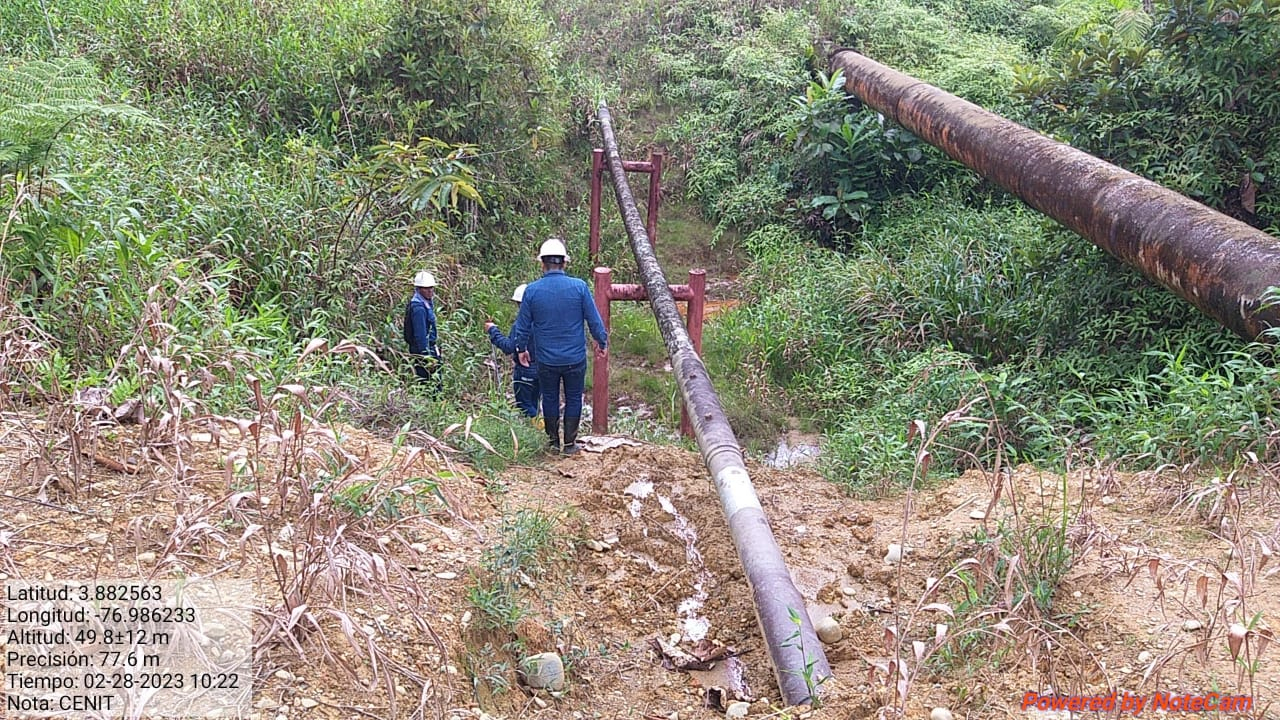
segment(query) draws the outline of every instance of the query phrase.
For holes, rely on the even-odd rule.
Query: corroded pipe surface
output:
[[[755,608],[783,700],[789,705],[809,703],[820,682],[831,675],[830,667],[812,625],[802,596],[794,585],[745,468],[743,455],[701,360],[693,348],[632,196],[613,133],[611,117],[603,102],[597,111],[606,151],[606,159],[633,252],[672,363],[678,387],[691,416],[697,442],[718,491],[729,529],[752,593]],[[799,617],[799,628],[791,619],[792,610]]]
[[[832,66],[844,71],[847,89],[862,101],[1060,223],[1172,291],[1247,340],[1255,340],[1267,328],[1280,327],[1280,304],[1264,308],[1262,299],[1270,287],[1280,286],[1280,240],[1146,179],[1000,117],[962,99],[878,63],[850,50],[839,50],[832,56]]]

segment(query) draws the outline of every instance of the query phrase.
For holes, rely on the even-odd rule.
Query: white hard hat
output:
[[[414,280],[414,287],[421,287],[432,288],[436,286],[436,281],[434,276],[431,272],[423,270],[416,273]]]
[[[539,258],[543,258],[553,256],[562,256],[566,262],[570,259],[564,244],[559,238],[552,238],[542,243],[539,253]]]
[[[523,297],[527,284],[522,284],[515,288],[511,300],[518,303],[522,301]]]

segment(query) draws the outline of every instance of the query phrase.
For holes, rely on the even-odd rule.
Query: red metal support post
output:
[[[608,403],[609,399],[608,376],[608,353],[602,358],[597,356],[593,363],[592,408],[592,434],[608,434]],[[607,333],[610,328],[611,269],[606,267],[596,267],[593,274],[594,284],[594,301]]]
[[[695,351],[701,356],[702,348],[702,336],[705,308],[706,269],[690,269],[689,274],[689,280],[690,296],[688,304],[686,325],[691,343]]]
[[[661,175],[664,153],[651,151],[649,161],[622,161],[624,171],[649,174],[649,193],[647,209],[646,230],[652,245],[656,246],[658,220],[661,191]],[[596,148],[592,153],[592,170],[590,204],[590,232],[589,249],[592,260],[597,259],[600,251],[600,213],[604,164],[604,150]]]
[[[661,176],[663,160],[663,152],[650,152],[650,164],[648,203],[646,221],[646,231],[652,247],[656,248],[657,240],[658,220],[661,191]]]
[[[589,235],[589,254],[592,261],[597,260],[600,250],[601,200],[602,194],[603,158],[603,150],[598,148],[592,151],[592,164],[590,188]]]
[[[689,295],[686,314],[686,326],[691,343],[696,353],[701,357],[702,345],[702,334],[705,310],[705,289],[706,271],[702,269],[690,269],[688,280]],[[694,437],[694,431],[687,412],[687,408],[682,402],[681,415],[681,433],[686,437]]]
[[[691,342],[696,352],[700,354],[705,303],[705,270],[697,269],[689,272],[689,285],[668,285],[675,300],[687,302],[686,323]],[[594,301],[606,329],[610,330],[610,305],[612,301],[648,301],[648,296],[645,286],[636,284],[612,284],[611,268],[597,267],[594,271]],[[608,357],[601,361],[597,360],[593,368],[592,405],[592,433],[605,435],[608,431],[609,382],[608,377]],[[680,429],[685,437],[694,437],[694,432],[685,408],[682,403]]]

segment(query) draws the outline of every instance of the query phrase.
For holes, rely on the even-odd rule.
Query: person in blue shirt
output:
[[[513,389],[516,405],[527,417],[536,418],[539,412],[540,391],[537,362],[532,360],[522,362],[514,344],[492,321],[486,321],[484,326],[492,344],[505,354],[513,356]],[[511,299],[520,307],[527,285],[523,284],[516,288]],[[536,358],[535,340],[529,337],[527,357]]]
[[[414,293],[406,305],[404,320],[403,335],[412,357],[414,372],[419,385],[428,388],[434,397],[442,391],[442,380],[440,373],[441,354],[438,346],[437,325],[433,302],[434,289],[436,281],[432,273],[420,270],[414,277]]]
[[[544,272],[542,277],[527,286],[510,339],[519,353],[529,358],[529,344],[536,337],[536,356],[544,419],[550,450],[569,455],[579,452],[576,442],[580,423],[587,360],[584,321],[595,341],[597,361],[606,356],[608,343],[608,335],[585,281],[566,275],[564,268],[569,258],[562,240],[553,237],[542,244],[539,253]],[[560,392],[564,391],[564,443],[561,447],[560,422]]]

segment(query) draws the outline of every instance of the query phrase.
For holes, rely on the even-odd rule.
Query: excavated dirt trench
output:
[[[258,654],[252,720],[379,718],[715,718],[740,695],[750,702],[750,717],[778,716],[777,695],[749,597],[712,485],[697,454],[677,448],[637,444],[509,469],[494,481],[475,476],[443,454],[416,454],[358,430],[343,429],[338,440],[360,472],[392,487],[434,472],[439,498],[402,517],[347,518],[346,591],[315,598],[323,632],[307,635],[300,649],[269,641]],[[1124,475],[1097,468],[1068,477],[1017,467],[986,521],[992,478],[974,472],[907,497],[858,501],[804,467],[778,470],[752,463],[749,469],[792,574],[815,616],[837,616],[844,637],[826,648],[836,676],[811,718],[868,718],[894,703],[885,680],[893,656],[885,629],[897,623],[909,679],[907,717],[924,718],[935,705],[967,718],[1058,717],[1024,712],[1017,706],[1025,691],[1238,692],[1255,696],[1260,718],[1280,687],[1275,652],[1259,646],[1280,608],[1280,587],[1266,553],[1280,546],[1280,530],[1266,511],[1276,489],[1260,479],[1236,506],[1184,502],[1204,481]],[[235,494],[228,468],[244,459],[247,444],[232,432],[216,436],[194,427],[184,442],[187,480],[179,486],[162,463],[140,461],[134,431],[123,427],[94,446],[95,453],[139,463],[140,472],[125,475],[96,465],[90,476],[69,474],[65,431],[34,414],[6,414],[0,438],[0,567],[7,578],[122,577],[227,568],[260,584],[264,608],[278,603],[266,557],[283,545],[301,546],[305,528],[285,529],[275,504]],[[1040,635],[1017,619],[1002,623],[1000,591],[990,607],[961,608],[962,584],[946,572],[967,561],[987,562],[978,540],[1004,523],[1035,532],[1058,522],[1064,489],[1070,499],[1067,534],[1075,560],[1057,589]],[[479,629],[471,589],[482,574],[482,555],[502,543],[502,520],[533,508],[560,519],[554,546],[562,561],[524,587],[527,612],[511,632]],[[558,652],[567,663],[568,688],[561,694],[527,693],[515,684],[517,654]],[[1252,673],[1243,673],[1230,656],[1226,627],[1244,612],[1258,617],[1252,648],[1264,651]],[[379,668],[391,667],[397,702],[391,706],[386,675],[371,674],[368,655],[351,644],[330,608],[348,615],[383,653]],[[175,551],[174,540],[198,510],[213,527]],[[355,571],[370,557],[386,566],[388,581],[372,581]],[[271,524],[246,542],[236,522],[247,518]],[[904,542],[910,549],[901,563],[885,562],[888,545]],[[948,625],[946,652],[932,652],[939,625]],[[913,640],[933,655],[923,664],[911,659]],[[695,673],[666,668],[708,658]],[[924,596],[932,578],[941,578],[936,594]]]

